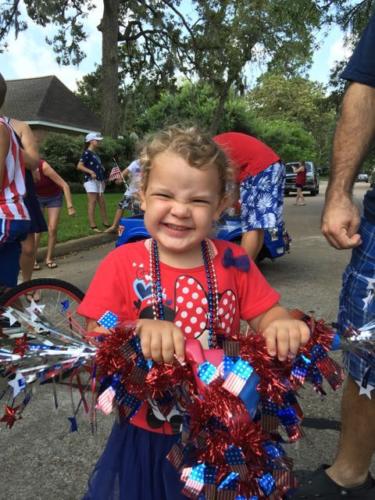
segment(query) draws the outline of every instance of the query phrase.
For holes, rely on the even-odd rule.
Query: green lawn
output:
[[[76,217],[69,217],[67,213],[65,202],[60,214],[60,220],[58,228],[58,242],[62,242],[94,234],[89,227],[87,216],[87,194],[73,194],[73,203],[76,210]],[[118,204],[122,197],[122,192],[117,193],[105,193],[106,203],[109,221],[111,224]],[[100,229],[104,229],[101,224],[101,220],[98,205],[96,208],[96,219],[97,225]],[[41,240],[41,246],[45,246],[47,242],[47,233],[43,233]]]

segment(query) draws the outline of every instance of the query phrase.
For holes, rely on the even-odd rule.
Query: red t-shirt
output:
[[[224,150],[236,168],[236,178],[237,182],[242,182],[246,177],[253,176],[266,169],[266,168],[280,160],[280,157],[268,146],[259,140],[247,134],[235,132],[228,132],[217,135],[212,139]]]
[[[108,310],[118,315],[120,320],[136,320],[140,318],[153,318],[150,274],[149,269],[149,252],[144,241],[124,245],[111,252],[100,264],[84,298],[78,309],[78,313],[88,318],[96,320]],[[224,252],[230,246],[235,257],[244,254],[244,249],[226,241],[214,240],[217,253],[213,260],[216,272],[218,290],[220,299],[218,313],[220,327],[227,333],[237,333],[240,328],[240,319],[249,320],[256,317],[277,303],[280,296],[268,283],[252,261],[248,272],[240,271],[233,266],[225,268],[222,263]],[[177,269],[161,262],[160,269],[166,319],[172,321],[184,332],[186,337],[204,338],[207,327],[207,286],[204,265],[190,269]],[[159,413],[151,401],[150,404],[144,404],[131,421],[135,425],[150,431],[172,435],[172,428],[167,419]],[[176,414],[175,408],[171,413]]]
[[[295,182],[297,186],[298,185],[302,185],[303,186],[306,182],[306,167],[303,167],[305,168],[301,171],[297,173]]]
[[[43,166],[44,160],[41,159],[39,162],[38,169],[40,180],[35,182],[35,186],[36,192],[39,197],[48,197],[55,196],[59,195],[62,191],[61,187],[54,182],[54,181],[44,174],[43,170]]]

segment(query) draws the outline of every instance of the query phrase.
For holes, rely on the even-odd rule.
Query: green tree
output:
[[[152,75],[156,67],[168,76],[173,75],[177,67],[188,74],[194,74],[212,85],[218,100],[214,116],[210,125],[214,132],[231,91],[243,92],[246,85],[246,74],[252,62],[264,62],[273,68],[281,68],[289,74],[293,74],[311,61],[315,33],[323,24],[333,21],[333,8],[346,6],[352,0],[296,0],[289,2],[282,0],[191,0],[189,16],[182,13],[187,10],[187,0],[103,0],[103,16],[98,28],[102,36],[101,95],[101,104],[104,133],[115,137],[119,129],[119,87],[129,78],[136,80],[144,73]],[[43,26],[50,24],[57,25],[57,35],[49,42],[53,47],[61,64],[78,64],[84,56],[80,46],[86,35],[84,24],[85,15],[96,6],[92,0],[25,0],[26,18],[21,15],[19,8],[21,0],[8,0],[3,7],[0,19],[0,42],[6,43],[7,36],[13,28],[16,33],[27,28],[28,18]]]
[[[252,63],[266,63],[270,68],[281,69],[287,75],[294,75],[311,62],[316,32],[326,23],[332,22],[335,6],[345,4],[344,0],[296,0],[289,2],[282,0],[239,0],[235,1],[221,0],[194,0],[198,17],[192,29],[194,36],[193,50],[195,68],[200,78],[212,85],[218,98],[217,107],[210,127],[214,131],[222,113],[231,88],[242,94],[246,86],[246,75],[251,71]]]
[[[156,65],[161,59],[166,60],[165,68],[180,57],[182,49],[179,45],[182,17],[177,8],[179,1],[162,0],[158,1],[116,0],[103,0],[103,16],[98,28],[102,37],[102,60],[100,76],[101,86],[101,107],[104,133],[116,138],[119,128],[119,116],[118,118],[120,76],[139,72],[145,64]],[[0,19],[0,49],[5,50],[8,34],[14,29],[16,36],[21,31],[27,29],[27,20],[31,19],[41,26],[53,25],[57,26],[57,33],[52,39],[46,40],[53,47],[58,62],[62,64],[79,64],[85,56],[80,45],[87,38],[84,22],[90,11],[97,6],[92,0],[24,0],[27,17],[23,17],[20,8],[21,0],[8,0],[2,7]],[[122,59],[126,67],[119,68],[119,46],[126,55]]]
[[[266,73],[260,77],[257,84],[248,95],[250,107],[255,111],[258,118],[269,120],[274,119],[296,123],[313,136],[316,146],[316,150],[314,154],[314,158],[318,165],[325,165],[328,161],[330,150],[330,145],[336,117],[336,110],[334,105],[326,95],[327,90],[321,83],[314,82],[300,76],[289,77],[279,73]]]
[[[311,133],[305,130],[301,124],[278,119],[280,120],[266,120],[261,123],[259,134],[259,138],[276,151],[285,162],[292,161],[297,161],[303,159],[308,160],[317,161],[317,150],[316,143]]]
[[[187,81],[175,92],[163,92],[160,99],[143,114],[139,116],[136,125],[139,132],[142,133],[155,130],[171,124],[183,122],[187,124],[194,124],[204,129],[209,130],[216,111],[218,99],[212,87],[206,83],[199,83],[193,84]],[[254,115],[250,111],[245,99],[239,97],[231,93],[225,105],[225,109],[217,126],[217,131],[224,131],[238,126],[247,127],[249,131],[255,132],[257,125]]]
[[[363,0],[355,2],[343,2],[342,8],[337,11],[336,22],[342,29],[344,33],[344,45],[348,48],[353,50],[357,44],[362,33],[368,23],[370,18],[375,12],[375,0]],[[346,80],[341,80],[340,76],[346,65],[349,60],[345,59],[336,62],[330,73],[330,85],[333,89],[330,96],[330,100],[338,109],[347,84]]]

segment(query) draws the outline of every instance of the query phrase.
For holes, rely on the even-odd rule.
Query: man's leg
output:
[[[255,260],[259,253],[263,245],[264,239],[264,229],[255,229],[250,231],[243,233],[241,241],[241,245],[245,250],[251,259]]]
[[[326,469],[326,473],[337,483],[343,486],[349,487],[363,484],[367,477],[372,457],[375,451],[375,390],[372,394],[372,400],[363,394],[359,396],[359,388],[356,382],[349,376],[343,393],[342,404],[342,425],[338,453],[332,466]]]
[[[343,393],[341,418],[342,424],[338,452],[333,464],[325,470],[320,469],[298,488],[292,498],[301,499],[319,498],[324,499],[330,499],[339,498],[371,500],[375,498],[375,482],[368,474],[371,459],[375,449],[375,389],[371,394],[371,401],[365,394],[359,395],[359,388],[358,384],[362,384],[366,375],[368,385],[375,386],[375,370],[367,371],[373,360],[368,363],[363,359],[350,352],[345,355],[345,363],[349,376]],[[344,274],[339,306],[338,323],[342,331],[351,326],[358,328],[363,326],[375,317],[374,279],[375,275],[375,228],[366,221],[362,221],[360,231],[362,238],[361,246],[353,249],[351,261]]]

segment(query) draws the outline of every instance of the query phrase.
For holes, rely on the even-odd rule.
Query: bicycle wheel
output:
[[[23,314],[30,315],[34,307],[37,313],[40,318],[43,325],[51,327],[67,335],[78,337],[84,332],[85,324],[85,320],[77,315],[76,310],[84,296],[83,292],[73,285],[62,280],[45,278],[41,278],[22,283],[0,296],[0,330],[8,337],[16,337],[28,333],[21,321],[11,321],[9,317],[9,312],[13,309],[18,317]]]

